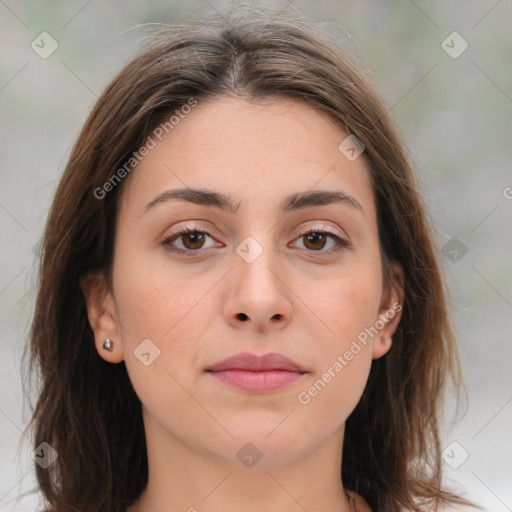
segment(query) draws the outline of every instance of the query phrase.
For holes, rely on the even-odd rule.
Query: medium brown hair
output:
[[[363,143],[376,199],[379,233],[386,278],[390,278],[391,261],[403,266],[405,298],[401,320],[389,354],[373,362],[367,386],[358,405],[346,421],[341,476],[345,487],[362,495],[374,511],[423,510],[443,502],[464,503],[463,499],[441,489],[442,467],[439,427],[440,408],[447,376],[459,383],[460,373],[455,342],[449,325],[443,282],[426,213],[404,147],[383,104],[360,70],[337,44],[300,17],[268,19],[265,14],[247,13],[224,20],[216,17],[196,24],[165,27],[150,46],[122,69],[98,99],[75,144],[57,190],[47,221],[41,256],[38,293],[30,340],[30,370],[39,376],[38,400],[33,411],[34,446],[47,441],[58,453],[58,458],[47,470],[35,465],[39,488],[46,499],[48,512],[121,512],[138,497],[147,484],[148,468],[141,404],[131,385],[124,362],[110,365],[97,354],[79,280],[88,273],[100,270],[110,277],[117,206],[127,176],[100,199],[95,193],[137,152],[156,125],[194,97],[197,101],[231,95],[253,100],[286,97],[297,98],[326,113]]]

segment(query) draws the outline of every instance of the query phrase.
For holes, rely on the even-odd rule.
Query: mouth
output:
[[[218,362],[205,371],[222,383],[245,391],[263,393],[283,388],[295,383],[308,373],[303,367],[296,362],[279,354],[274,353],[258,356],[248,353],[241,353]]]

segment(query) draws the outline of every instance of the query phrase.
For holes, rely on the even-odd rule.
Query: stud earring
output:
[[[113,350],[113,343],[111,340],[107,338],[104,343],[102,348],[110,352]]]

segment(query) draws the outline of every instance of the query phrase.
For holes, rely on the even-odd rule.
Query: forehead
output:
[[[240,202],[240,212],[250,203],[261,209],[278,208],[282,203],[282,198],[294,192],[331,189],[341,190],[357,199],[366,213],[374,213],[373,194],[369,171],[363,154],[352,162],[340,151],[339,146],[349,135],[331,117],[302,101],[289,98],[274,98],[258,101],[223,97],[201,101],[185,115],[158,139],[151,135],[156,144],[132,172],[122,196],[122,209],[141,209],[157,195],[167,189],[188,187],[222,191]]]

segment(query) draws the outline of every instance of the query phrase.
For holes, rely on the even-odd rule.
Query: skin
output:
[[[82,283],[98,355],[113,364],[125,361],[132,384],[142,403],[149,461],[149,482],[139,501],[127,509],[131,512],[197,511],[208,512],[279,510],[283,512],[353,510],[343,491],[340,473],[344,423],[362,395],[373,360],[388,353],[400,316],[399,310],[329,383],[307,404],[299,403],[298,394],[308,390],[366,328],[370,327],[397,303],[403,303],[403,289],[395,282],[384,286],[374,196],[364,155],[350,162],[337,148],[348,135],[327,116],[298,100],[282,98],[256,102],[238,98],[218,98],[200,103],[151,150],[126,181],[118,210],[112,290],[101,275],[89,275]],[[265,393],[252,393],[228,387],[204,371],[212,364],[241,351],[260,355],[275,351],[300,363],[308,372],[291,386]],[[230,195],[238,206],[237,213],[175,199],[144,207],[165,190],[185,187],[202,188]],[[361,209],[341,202],[281,213],[278,205],[289,193],[338,189],[355,198]],[[161,241],[183,226],[209,233],[202,244],[183,236],[173,242],[178,249],[200,247],[189,256],[172,253]],[[235,250],[248,235],[254,238],[264,251],[248,264]],[[146,367],[133,352],[147,338],[161,351],[159,357]],[[310,242],[303,233],[313,228],[317,231],[329,230],[349,243],[337,253],[334,238]],[[263,456],[252,468],[243,465],[236,454],[249,441]],[[362,498],[355,496],[358,512],[370,510]],[[101,348],[106,337],[114,341],[112,353]]]

